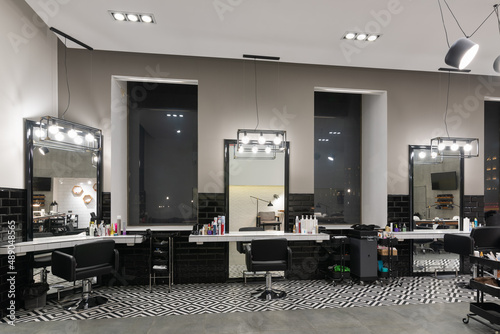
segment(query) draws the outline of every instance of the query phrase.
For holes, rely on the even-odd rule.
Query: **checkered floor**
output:
[[[474,301],[474,291],[462,287],[461,283],[467,282],[469,278],[437,279],[430,277],[421,277],[409,278],[405,277],[388,284],[344,284],[334,285],[324,280],[308,281],[279,281],[274,287],[288,292],[286,299],[267,301],[262,301],[250,295],[260,284],[227,283],[223,284],[196,284],[174,285],[170,294],[165,286],[158,286],[150,294],[147,286],[103,287],[96,289],[98,294],[109,298],[108,303],[91,309],[77,312],[63,310],[57,301],[49,301],[45,307],[28,311],[21,310],[16,312],[17,322],[115,318],[123,318],[157,316],[267,311],[280,310],[296,310],[351,307],[367,307],[393,305],[469,302]]]
[[[414,259],[413,266],[413,272],[436,272],[434,271],[443,272],[455,272],[459,270],[460,266],[459,259]]]

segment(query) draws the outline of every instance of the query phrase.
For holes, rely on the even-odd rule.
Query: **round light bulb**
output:
[[[434,160],[436,158],[438,154],[436,154],[438,153],[434,151],[432,153],[431,151],[431,156]]]
[[[457,151],[459,147],[459,146],[455,141],[450,147],[451,150],[453,151]]]
[[[89,142],[94,141],[94,136],[90,133],[88,133],[85,137],[85,139]]]
[[[241,140],[243,144],[248,144],[250,140],[246,133],[245,133]]]
[[[49,126],[49,131],[51,134],[55,134],[59,132],[59,127],[56,125],[53,125]]]
[[[426,152],[422,151],[420,151],[419,154],[419,158],[424,159],[426,156]]]
[[[80,136],[78,136],[74,138],[74,142],[78,145],[82,144],[83,142],[83,138]]]
[[[244,151],[244,150],[243,146],[239,146],[238,151],[239,153],[243,153]]]
[[[266,140],[262,133],[261,133],[258,139],[258,143],[262,145],[265,144]]]
[[[72,129],[68,131],[68,137],[73,139],[74,138],[77,136],[77,132],[73,129]]]
[[[58,141],[62,141],[64,139],[64,135],[60,132],[59,132],[55,135],[55,139]]]
[[[282,139],[278,136],[280,135],[276,135],[276,136],[273,141],[275,145],[280,145],[282,141]]]
[[[252,153],[257,153],[258,151],[258,147],[254,145],[252,148]]]
[[[270,154],[271,152],[271,148],[268,146],[266,146],[265,151],[266,154]]]
[[[470,152],[472,149],[472,145],[469,143],[468,143],[464,145],[464,151],[466,152]]]
[[[443,143],[439,143],[438,146],[438,150],[440,150],[441,151],[445,149],[446,145]]]
[[[42,130],[41,132],[40,128],[36,128],[34,131],[34,135],[39,138],[40,136],[41,138]]]

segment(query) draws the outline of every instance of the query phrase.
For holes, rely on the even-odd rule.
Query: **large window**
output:
[[[345,94],[325,92],[315,92],[314,153],[314,190],[315,212],[320,222],[336,224],[354,224],[361,223],[361,95],[355,94]]]
[[[198,136],[197,109],[197,85],[159,84],[128,82],[129,105],[128,124],[128,167],[129,173],[128,184],[129,188],[128,205],[130,225],[143,224],[172,224],[197,222],[197,176],[198,172],[197,151]]]

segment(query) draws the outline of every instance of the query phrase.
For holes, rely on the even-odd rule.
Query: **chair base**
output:
[[[278,290],[264,290],[257,298],[261,299],[262,300],[269,300],[285,298],[287,294],[286,293],[286,292]]]
[[[100,296],[96,296],[94,297],[82,298],[75,303],[69,306],[63,308],[70,311],[75,310],[86,310],[86,309],[105,304],[108,300],[107,298]]]

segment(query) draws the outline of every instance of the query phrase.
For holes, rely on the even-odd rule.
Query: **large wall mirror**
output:
[[[239,231],[243,228],[260,227],[266,230],[273,230],[288,231],[288,185],[289,147],[282,152],[276,154],[273,159],[235,158],[236,140],[225,140],[225,184],[227,229],[228,233]],[[229,278],[241,277],[243,271],[246,267],[244,255],[237,251],[236,243],[229,244]]]
[[[430,146],[409,146],[409,175],[411,230],[434,229],[460,229],[463,215],[462,203],[463,199],[463,159],[457,157],[453,158],[449,157],[445,158],[431,155]],[[444,252],[442,239],[416,239],[413,245],[413,272],[419,272],[454,271],[459,269],[459,260],[457,254],[448,254]]]
[[[94,136],[90,137],[83,131],[78,130],[67,122],[58,123],[57,128],[58,134],[53,132],[53,137],[58,139],[51,142],[40,140],[40,122],[26,120],[26,184],[28,203],[27,222],[27,239],[74,234],[83,232],[88,226],[91,220],[99,222],[101,215],[101,162],[102,151],[100,150],[102,137]],[[75,142],[96,141],[92,150],[82,148],[77,145],[65,145],[65,138]],[[50,121],[55,123],[54,118]]]

